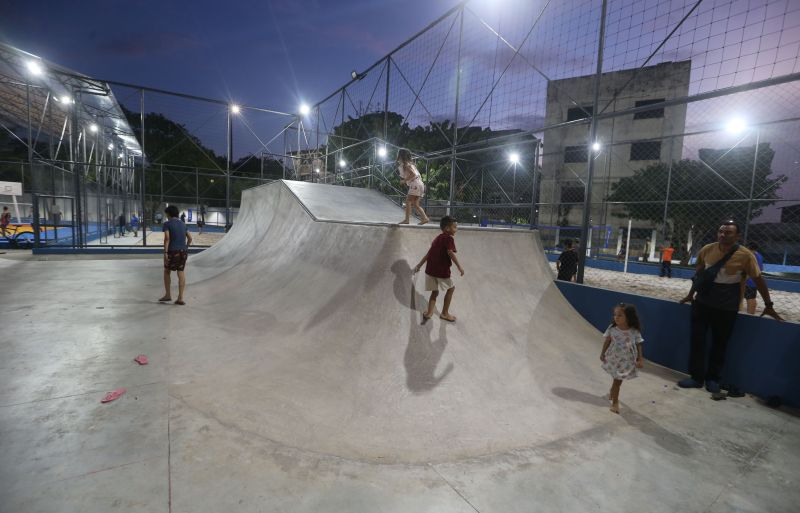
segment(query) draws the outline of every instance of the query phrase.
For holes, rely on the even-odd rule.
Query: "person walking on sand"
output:
[[[171,271],[177,271],[179,283],[179,295],[175,302],[176,305],[185,305],[184,299],[185,285],[185,266],[188,256],[188,247],[192,242],[192,238],[184,223],[180,221],[177,206],[171,205],[164,210],[169,219],[163,224],[164,240],[164,269],[163,274],[165,290],[165,295],[158,301],[163,302],[171,301]]]
[[[436,300],[441,289],[446,291],[440,318],[449,322],[456,322],[456,317],[450,314],[449,310],[455,287],[451,278],[451,266],[454,261],[462,277],[464,275],[464,271],[456,255],[456,249],[454,238],[458,228],[456,219],[446,215],[440,222],[440,227],[442,231],[433,241],[429,250],[419,263],[414,268],[415,275],[425,263],[425,290],[431,292],[426,311],[423,315],[423,324],[433,316]]]
[[[671,279],[671,267],[673,255],[675,250],[674,246],[675,244],[674,242],[670,242],[667,247],[661,249],[661,264],[660,277],[666,277]]]
[[[430,221],[428,216],[419,204],[420,200],[424,195],[425,187],[423,183],[419,172],[412,161],[410,151],[402,147],[398,152],[397,160],[399,173],[401,178],[408,187],[408,193],[406,198],[405,211],[405,219],[398,224],[409,224],[412,208],[415,208],[420,219],[419,225],[423,225]]]
[[[130,224],[131,228],[131,229],[134,233],[134,237],[138,237],[138,234],[140,221],[138,217],[134,212],[131,216]]]
[[[600,357],[603,369],[611,375],[613,379],[608,398],[612,403],[610,410],[614,413],[619,413],[619,392],[623,381],[637,377],[639,369],[643,367],[643,359],[642,344],[644,340],[641,335],[641,327],[636,309],[633,305],[621,303],[614,308],[612,322],[604,334],[604,342]]]

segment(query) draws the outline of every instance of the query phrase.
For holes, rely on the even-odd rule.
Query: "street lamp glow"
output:
[[[108,150],[112,150],[114,149],[114,145],[110,143],[108,146]]]
[[[306,104],[304,103],[300,105],[299,109],[299,113],[303,116],[307,116],[310,112],[310,107]]]
[[[92,124],[89,126],[89,130],[93,133],[97,133],[99,129],[98,125],[94,124]]]
[[[740,118],[735,118],[728,122],[726,129],[729,132],[733,134],[738,134],[742,132],[746,129],[746,124],[744,120]]]
[[[316,168],[314,169],[315,173],[319,174],[320,173],[320,169],[318,168]]]
[[[387,150],[385,146],[380,146],[379,148],[378,146],[377,152],[379,157],[384,158],[387,156]]]
[[[598,152],[600,151],[602,146],[601,145],[599,142],[594,142],[592,145],[592,150],[596,152]]]
[[[513,164],[518,164],[520,161],[520,157],[518,153],[511,153],[509,156],[509,161]]]
[[[28,61],[26,65],[29,71],[32,75],[39,76],[43,74],[43,70],[40,64],[36,61]]]
[[[119,158],[124,158],[124,154],[123,153],[119,153]]]
[[[239,114],[240,112],[240,108],[239,106],[235,104],[231,104],[230,109],[233,114]]]
[[[339,167],[344,168],[346,165],[346,161],[344,159],[340,159],[339,162]]]

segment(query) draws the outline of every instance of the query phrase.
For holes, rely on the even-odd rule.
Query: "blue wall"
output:
[[[736,384],[744,391],[764,398],[775,395],[780,396],[785,404],[800,407],[800,324],[775,321],[769,318],[762,318],[740,314],[736,322],[733,335],[728,347],[722,382]],[[643,327],[645,357],[656,363],[683,372],[688,371],[690,320],[690,306],[671,301],[606,290],[573,283],[557,281],[557,286],[576,310],[594,326],[602,331],[609,325],[613,305],[620,302],[632,303],[637,307]]]

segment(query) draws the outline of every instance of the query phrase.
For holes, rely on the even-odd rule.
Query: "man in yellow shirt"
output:
[[[691,377],[677,382],[681,388],[701,388],[704,383],[708,392],[717,393],[721,390],[719,383],[723,367],[727,343],[732,333],[742,299],[747,276],[753,279],[765,305],[762,315],[768,315],[778,320],[782,320],[774,309],[766,283],[762,276],[755,257],[749,250],[737,244],[740,234],[738,225],[733,221],[726,221],[718,229],[718,242],[704,246],[698,253],[695,278],[690,292],[680,303],[691,302],[691,344],[689,370]],[[710,357],[706,368],[706,334],[710,328],[712,335],[712,343]],[[708,269],[717,273],[703,280],[703,273]],[[718,265],[723,259],[727,259],[722,266]]]

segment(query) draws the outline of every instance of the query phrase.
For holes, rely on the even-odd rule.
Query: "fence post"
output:
[[[663,215],[663,237],[665,242],[669,238],[668,229],[668,207],[671,185],[671,175],[673,164],[673,154],[674,136],[670,140],[667,184]]]
[[[461,56],[463,32],[464,12],[464,6],[462,6],[460,14],[459,31],[459,37],[456,72],[456,85],[455,108],[453,127],[453,139],[451,143],[451,164],[449,190],[449,195],[447,211],[447,215],[451,214],[452,203],[454,198],[454,189],[456,162],[456,149],[458,134],[458,118],[459,114],[461,67]]]
[[[607,0],[603,0],[602,5],[598,46],[597,68],[596,72],[592,115],[591,119],[589,140],[587,143],[587,155],[588,159],[587,168],[587,180],[585,190],[583,218],[581,229],[581,244],[585,247],[589,247],[587,243],[587,238],[589,235],[589,228],[592,198],[591,199],[594,165],[593,150],[597,131],[597,121],[600,86],[600,81],[602,76],[603,54],[607,5]],[[579,283],[583,283],[586,254],[585,250],[579,253],[579,263],[576,281]]]
[[[756,128],[756,141],[754,151],[754,156],[752,168],[751,180],[747,208],[747,212],[745,220],[744,237],[744,242],[749,242],[748,237],[751,213],[752,213],[752,204],[756,171],[757,165],[758,149],[760,141],[760,128]]]
[[[146,201],[145,197],[146,191],[146,169],[145,136],[145,124],[144,89],[140,89],[140,123],[141,145],[141,177],[140,181],[142,210],[140,218],[140,223],[142,231],[142,238],[143,246],[147,246],[147,228]]]

